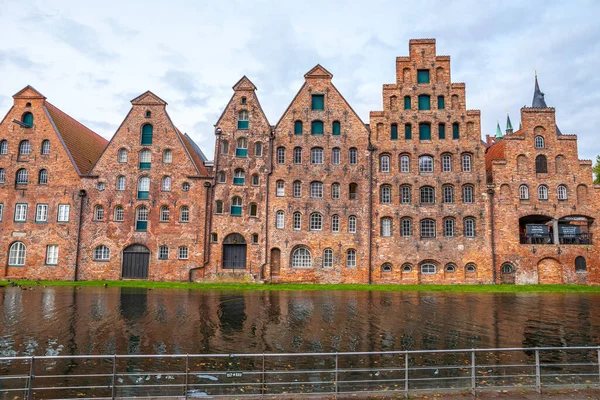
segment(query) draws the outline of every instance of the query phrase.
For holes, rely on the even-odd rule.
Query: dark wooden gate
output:
[[[280,273],[281,253],[280,249],[276,248],[272,248],[271,251],[270,265],[271,267],[271,275],[274,276],[279,276]]]
[[[134,244],[123,250],[122,273],[122,279],[147,279],[148,277],[150,253],[146,247],[138,244]]]
[[[223,269],[246,269],[246,242],[242,235],[235,233],[229,235],[224,239],[223,246]]]

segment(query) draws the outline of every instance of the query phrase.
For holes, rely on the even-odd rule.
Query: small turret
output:
[[[496,135],[495,137],[497,140],[502,138],[503,136],[499,123],[499,120],[497,123]]]
[[[513,129],[508,112],[507,114],[506,131],[506,135],[512,134],[513,133]]]

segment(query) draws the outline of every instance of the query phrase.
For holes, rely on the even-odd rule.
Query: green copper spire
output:
[[[503,135],[498,121],[497,124],[497,128],[496,135],[496,139],[499,139],[503,137]]]
[[[506,134],[511,134],[513,133],[513,129],[508,112],[507,114],[506,130]]]

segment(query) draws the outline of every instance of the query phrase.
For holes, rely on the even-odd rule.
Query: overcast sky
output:
[[[370,111],[382,109],[381,91],[383,83],[395,83],[395,56],[407,56],[410,38],[437,38],[437,54],[452,56],[452,81],[467,84],[467,108],[482,110],[482,135],[495,133],[497,119],[504,128],[508,108],[515,130],[519,123],[519,108],[532,102],[535,68],[548,105],[556,107],[558,124],[563,133],[578,134],[580,158],[593,159],[600,151],[597,129],[600,125],[600,23],[600,1],[501,1],[497,2],[467,1],[300,1],[112,1],[0,1],[0,114],[5,115],[12,103],[12,95],[29,83],[46,96],[48,100],[106,138],[112,136],[130,108],[130,100],[149,89],[169,103],[167,110],[178,127],[193,137],[211,160],[213,156],[213,126],[231,96],[233,83],[246,74],[258,88],[258,96],[271,124],[275,124],[303,82],[303,75],[319,62],[334,75],[333,82],[367,124]]]

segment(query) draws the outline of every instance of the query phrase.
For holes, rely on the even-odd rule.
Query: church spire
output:
[[[541,108],[546,108],[548,107],[544,99],[544,94],[540,89],[537,77],[537,71],[535,74],[535,86],[533,99],[532,103],[532,107]]]
[[[513,129],[508,112],[507,113],[506,131],[507,136],[508,134],[513,134]]]
[[[501,139],[503,136],[499,123],[499,120],[497,123],[496,137],[495,135],[496,139]]]

